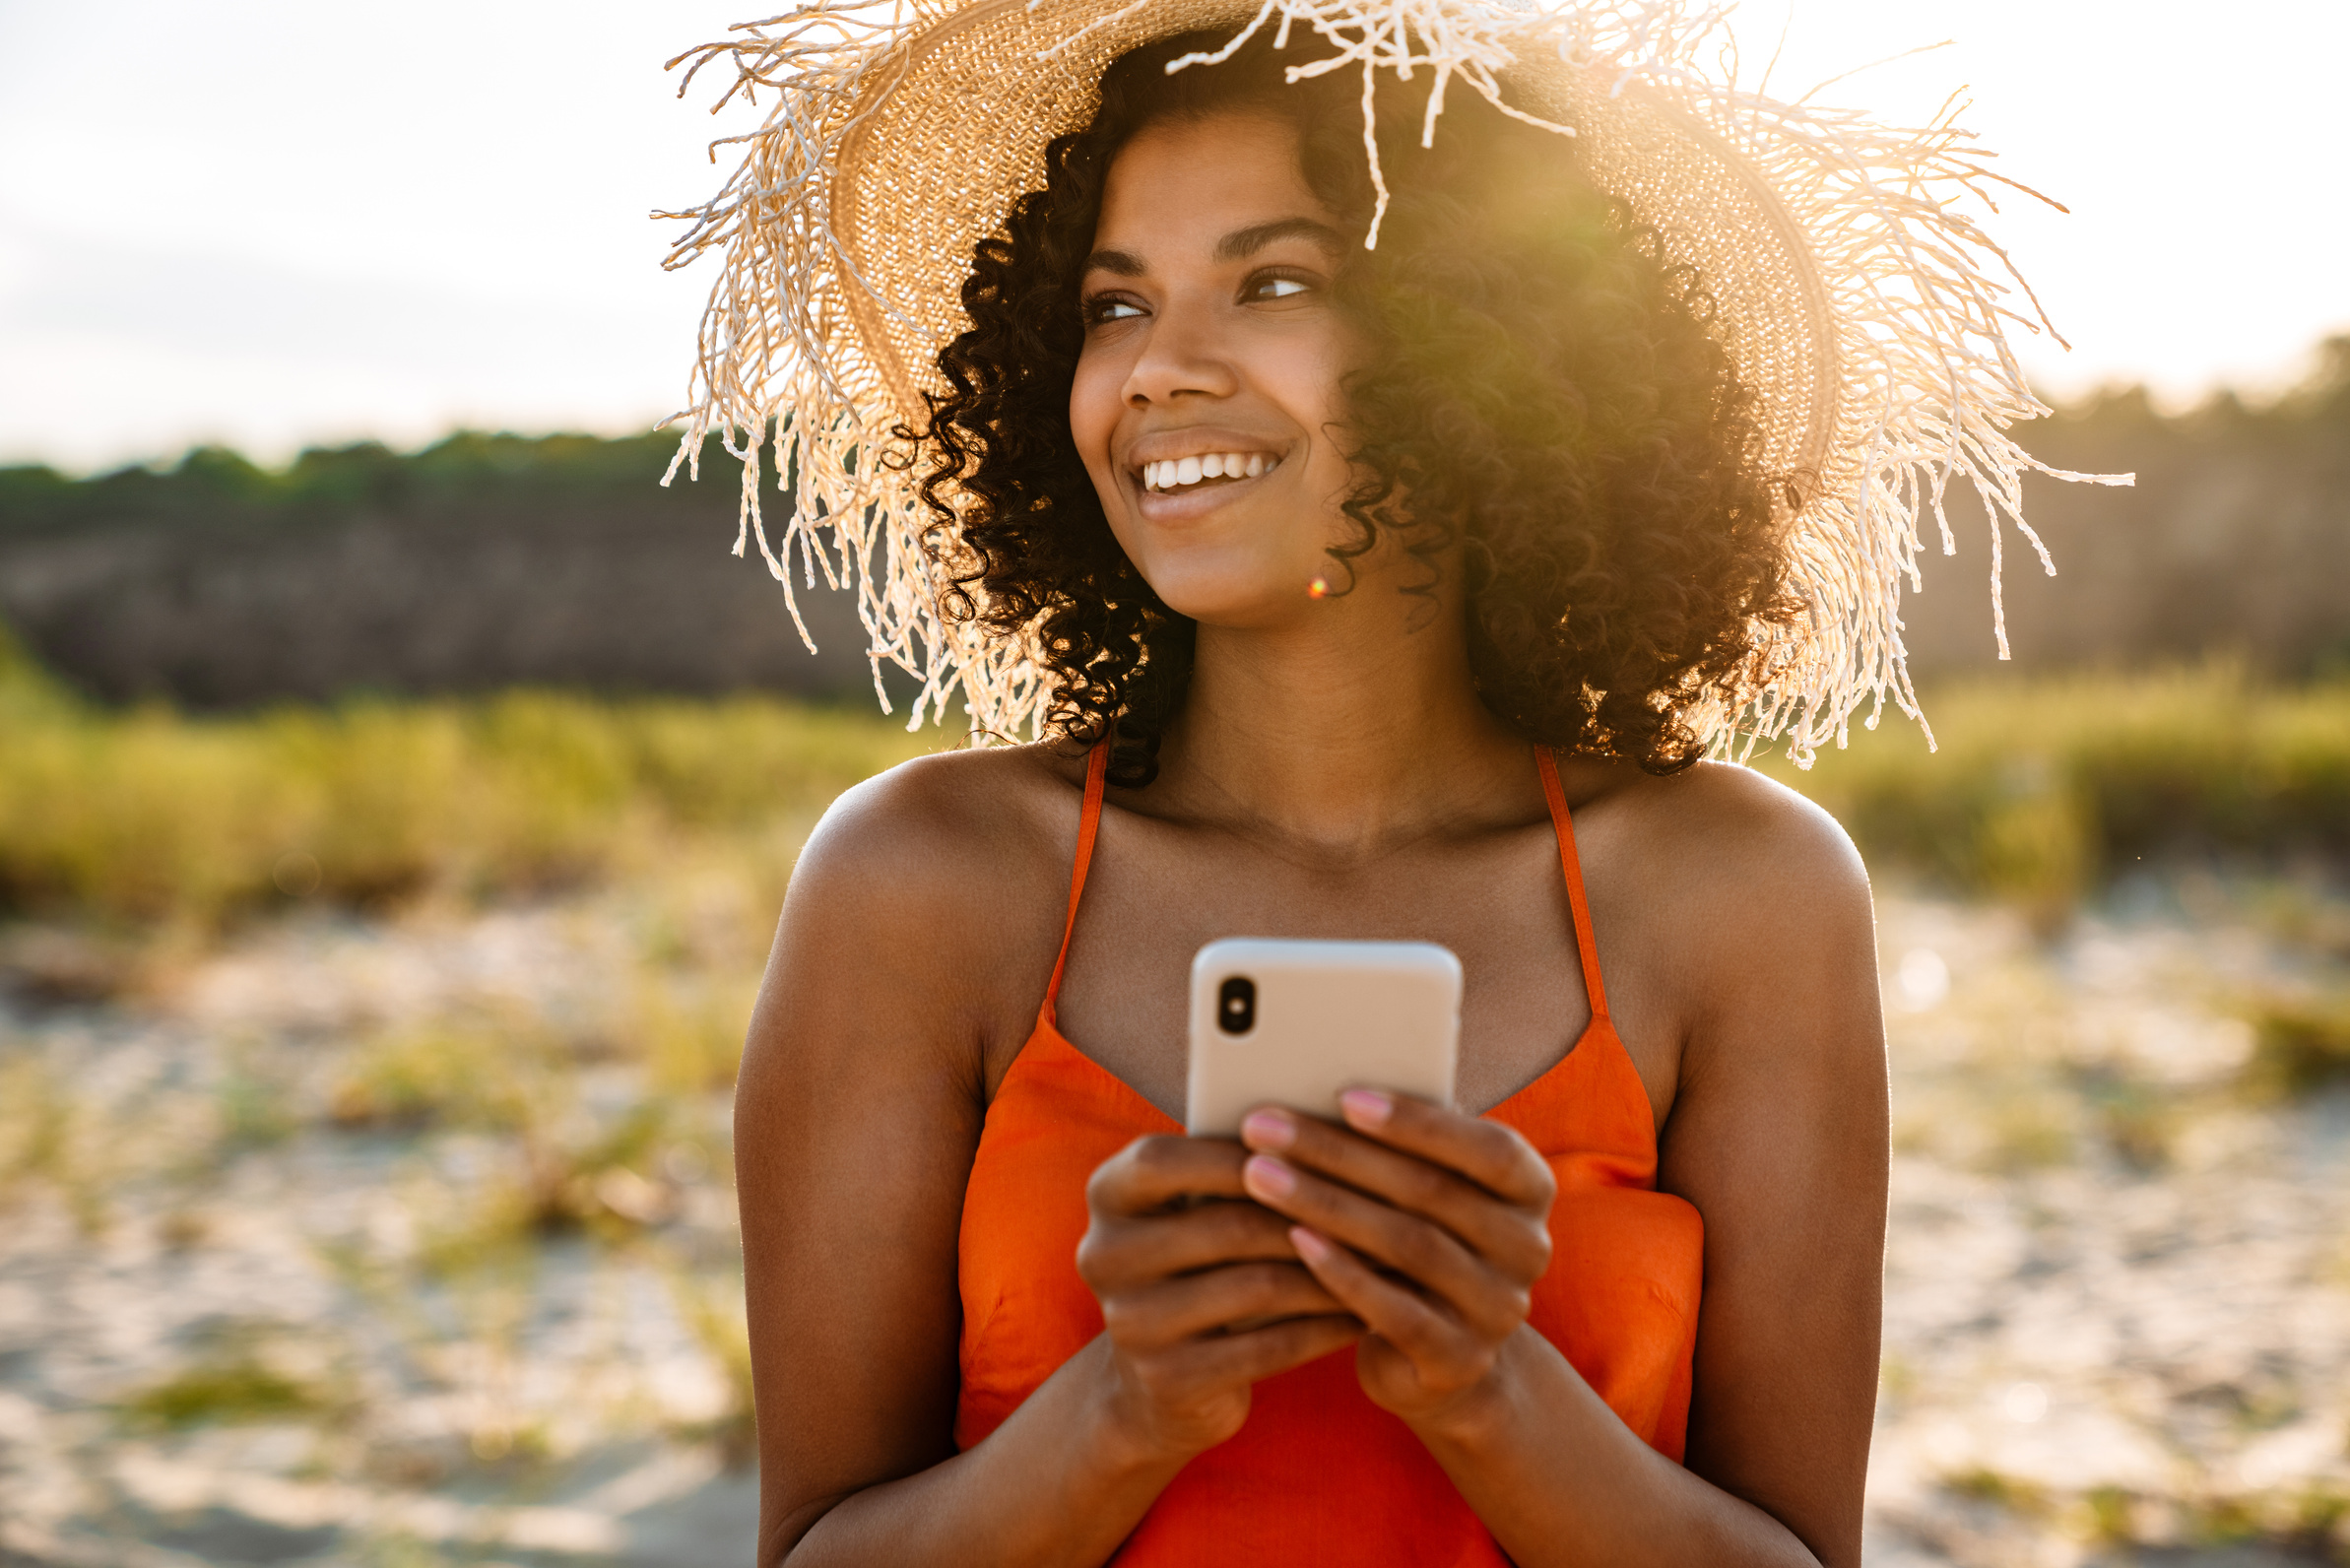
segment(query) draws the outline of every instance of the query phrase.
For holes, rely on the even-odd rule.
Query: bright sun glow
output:
[[[277,458],[307,442],[372,435],[410,444],[456,425],[638,429],[678,407],[707,271],[660,272],[663,229],[644,214],[703,198],[717,183],[699,143],[750,122],[677,103],[661,60],[760,9],[727,0],[583,0],[561,7],[421,0],[390,10],[257,0],[114,5],[98,35],[76,7],[0,5],[0,459],[86,466],[171,454],[195,439],[220,439]],[[1881,67],[1829,89],[1825,98],[1911,119],[1928,114],[1953,86],[1974,83],[1972,123],[2003,156],[1998,168],[2070,204],[2068,219],[2018,196],[1997,228],[2075,350],[2028,340],[2020,350],[2035,378],[2060,395],[2118,378],[2146,379],[2176,402],[2221,380],[2258,388],[2291,376],[2319,335],[2350,328],[2350,210],[2317,195],[2350,148],[2335,102],[2337,62],[2350,53],[2350,5],[2255,0],[2230,7],[2091,0],[1798,0],[1772,89],[1793,96],[1825,77],[1943,37],[1954,46]],[[1773,51],[1790,0],[1753,0],[1735,19],[1750,81]]]

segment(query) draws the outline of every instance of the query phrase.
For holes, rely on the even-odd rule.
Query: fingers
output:
[[[1236,1262],[1295,1260],[1287,1235],[1287,1220],[1253,1202],[1216,1200],[1178,1211],[1138,1217],[1095,1211],[1076,1257],[1080,1275],[1098,1291]]]
[[[1252,1156],[1245,1173],[1250,1187],[1262,1202],[1327,1237],[1388,1268],[1447,1304],[1453,1313],[1483,1335],[1496,1338],[1512,1331],[1530,1309],[1532,1273],[1503,1272],[1471,1251],[1447,1229],[1419,1215],[1266,1155]],[[1505,1216],[1513,1213],[1486,1196],[1478,1200]],[[1524,1254],[1533,1245],[1522,1242],[1513,1249]],[[1299,1231],[1287,1233],[1293,1247]]]
[[[1220,1334],[1235,1325],[1261,1324],[1268,1320],[1345,1317],[1345,1308],[1297,1261],[1238,1264],[1100,1295],[1104,1324],[1123,1352],[1144,1355],[1201,1336]],[[1233,1338],[1245,1338],[1263,1329],[1251,1327]]]
[[[1128,1373],[1152,1400],[1168,1405],[1179,1405],[1222,1389],[1258,1382],[1348,1345],[1363,1337],[1363,1325],[1351,1316],[1318,1316],[1291,1319],[1243,1333],[1197,1339],[1174,1350],[1127,1360]]]
[[[1147,1285],[1164,1278],[1226,1264],[1265,1261],[1291,1263],[1296,1255],[1286,1237],[1287,1221],[1247,1199],[1239,1174],[1246,1152],[1228,1142],[1155,1137],[1138,1140],[1097,1169],[1087,1185],[1090,1221],[1076,1258],[1080,1275],[1099,1296]]]
[[[1204,1374],[1208,1377],[1256,1382],[1298,1366],[1359,1340],[1365,1332],[1361,1322],[1349,1315],[1295,1318],[1235,1335],[1198,1341],[1192,1352]]]
[[[1087,1202],[1096,1214],[1140,1215],[1164,1211],[1181,1202],[1202,1197],[1244,1198],[1240,1169],[1246,1152],[1227,1141],[1151,1135],[1135,1141],[1096,1169],[1087,1184]]]
[[[1248,1199],[1240,1171],[1247,1152],[1231,1142],[1162,1137],[1139,1139],[1096,1170],[1087,1187],[1089,1225],[1077,1250],[1077,1269],[1101,1305],[1104,1346],[1122,1393],[1118,1405],[1145,1440],[1187,1455],[1230,1435],[1245,1414],[1250,1385],[1358,1340],[1364,1329],[1297,1260],[1284,1219]]]
[[[1223,1331],[1235,1323],[1340,1313],[1338,1303],[1299,1266],[1287,1233],[1289,1221],[1246,1198],[1237,1173],[1246,1153],[1228,1142],[1145,1137],[1098,1168],[1087,1189],[1092,1216],[1075,1259],[1080,1276],[1102,1304],[1105,1321],[1122,1346],[1143,1349],[1171,1344],[1193,1336]]]
[[[1460,1324],[1407,1287],[1385,1278],[1352,1254],[1305,1225],[1292,1228],[1291,1240],[1312,1275],[1369,1331],[1402,1351],[1416,1366],[1434,1366],[1462,1360],[1469,1349]]]
[[[1368,1089],[1349,1089],[1339,1099],[1347,1125],[1370,1139],[1458,1173],[1512,1206],[1536,1209],[1546,1216],[1556,1184],[1547,1164],[1521,1134],[1502,1123],[1466,1114],[1416,1098]]]
[[[1463,1126],[1443,1127],[1423,1143],[1475,1148],[1480,1179],[1473,1180],[1435,1160],[1316,1120],[1272,1108],[1253,1112],[1242,1127],[1245,1143],[1301,1178],[1296,1198],[1273,1191],[1283,1173],[1251,1162],[1242,1173],[1252,1195],[1297,1219],[1330,1228],[1331,1233],[1432,1285],[1439,1283],[1391,1250],[1417,1242],[1382,1243],[1379,1236],[1401,1237],[1391,1226],[1354,1229],[1374,1218],[1370,1210],[1341,1201],[1342,1189],[1377,1200],[1372,1207],[1431,1220],[1504,1276],[1531,1283],[1547,1267],[1550,1250],[1547,1217],[1556,1183],[1543,1159],[1513,1130],[1415,1101],[1396,1101],[1397,1120],[1406,1109]]]

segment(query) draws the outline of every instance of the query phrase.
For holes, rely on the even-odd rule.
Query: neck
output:
[[[1510,794],[1505,779],[1533,783],[1527,744],[1490,715],[1476,695],[1467,654],[1463,608],[1452,594],[1431,602],[1399,594],[1388,581],[1370,580],[1345,597],[1319,602],[1299,620],[1268,629],[1201,625],[1190,694],[1162,749],[1161,788],[1186,811],[1291,842],[1304,851],[1344,860],[1374,855],[1469,818],[1486,817]]]

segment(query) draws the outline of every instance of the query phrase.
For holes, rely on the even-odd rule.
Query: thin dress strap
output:
[[[1069,948],[1097,833],[1104,793],[1110,747],[1105,743],[1096,745],[1089,753],[1077,842],[1073,869],[1068,912],[1063,940],[1043,1004],[1043,1014],[1049,1019],[1054,1016],[1066,967]]]
[[[1538,746],[1535,750],[1537,766],[1552,819],[1570,904],[1589,1003],[1596,1018],[1606,1018],[1608,1011],[1570,814],[1550,749]]]

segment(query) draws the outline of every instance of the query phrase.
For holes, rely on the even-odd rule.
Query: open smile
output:
[[[1144,491],[1156,493],[1174,493],[1258,478],[1279,466],[1280,455],[1264,451],[1213,452],[1143,462],[1136,474]]]

